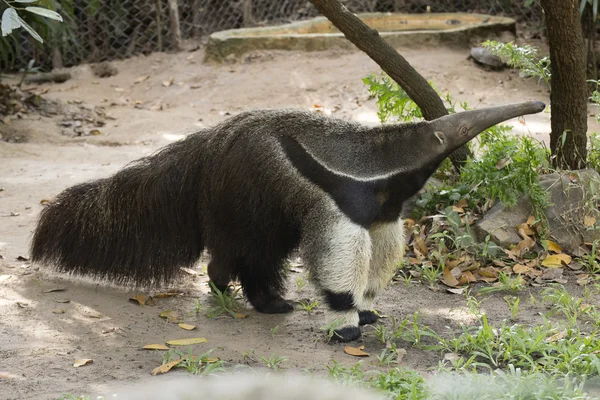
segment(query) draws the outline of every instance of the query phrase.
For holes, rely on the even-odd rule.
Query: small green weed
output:
[[[209,282],[212,290],[211,293],[212,296],[217,305],[208,312],[206,316],[210,318],[214,318],[218,317],[224,313],[228,314],[234,318],[236,318],[236,313],[238,313],[241,307],[236,298],[240,289],[239,288],[231,292],[231,294],[227,293],[226,291],[222,292],[215,286],[213,282]]]
[[[309,314],[311,314],[314,308],[318,307],[319,303],[320,302],[316,301],[304,300],[305,301],[300,301],[300,307]]]
[[[517,321],[520,310],[519,306],[520,300],[520,298],[515,296],[505,296],[504,299],[508,306],[511,313],[511,320],[513,321]]]
[[[288,360],[288,358],[284,356],[278,356],[274,354],[271,354],[269,358],[264,357],[260,357],[260,359],[266,366],[268,368],[278,371],[281,369],[281,364],[286,361]]]
[[[480,294],[488,294],[496,292],[517,292],[525,289],[527,285],[524,280],[520,275],[513,276],[509,276],[501,270],[498,274],[498,282],[491,286],[482,287],[479,291]]]
[[[307,283],[305,279],[301,276],[295,280],[295,281],[297,288],[297,292],[300,293]]]
[[[171,349],[163,356],[163,364],[180,359],[182,360],[175,368],[183,368],[188,372],[192,374],[201,375],[205,376],[217,372],[221,372],[225,370],[223,361],[221,360],[209,357],[209,356],[216,348],[211,349],[204,353],[198,356],[193,356],[193,349],[189,348],[187,356],[181,350]]]

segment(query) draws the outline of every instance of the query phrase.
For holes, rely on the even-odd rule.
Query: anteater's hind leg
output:
[[[369,230],[372,244],[372,258],[370,263],[368,283],[363,297],[364,301],[359,311],[360,325],[371,324],[375,323],[379,317],[372,311],[374,300],[379,293],[385,288],[395,274],[399,262],[400,262],[404,252],[404,229],[402,219],[392,223],[383,223],[372,226]]]
[[[229,284],[232,279],[239,278],[244,295],[257,311],[268,314],[289,312],[293,310],[292,304],[283,298],[284,284],[283,258],[279,259],[266,252],[261,252],[259,244],[245,245],[237,244],[247,252],[244,256],[231,254],[233,249],[229,250],[229,254],[225,255],[223,251],[211,251],[211,260],[208,266],[208,273],[210,280],[220,292],[230,291]]]
[[[229,284],[234,274],[233,263],[232,261],[228,261],[226,257],[218,254],[212,254],[207,270],[210,280],[220,292],[229,292]]]
[[[333,205],[329,205],[328,210],[314,210],[306,220],[303,229],[304,234],[301,245],[302,258],[310,270],[312,279],[321,292],[331,312],[330,323],[335,327],[333,339],[346,342],[358,339],[361,335],[358,310],[365,310],[363,298],[367,288],[369,268],[371,256],[371,240],[368,230],[352,222]]]

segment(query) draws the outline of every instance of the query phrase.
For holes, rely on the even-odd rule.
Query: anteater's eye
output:
[[[460,134],[463,136],[467,135],[468,131],[468,128],[463,126],[460,130]]]

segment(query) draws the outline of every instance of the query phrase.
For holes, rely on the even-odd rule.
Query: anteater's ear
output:
[[[445,139],[445,134],[441,131],[435,131],[434,134],[436,137],[440,142],[440,144],[445,144],[446,138]]]

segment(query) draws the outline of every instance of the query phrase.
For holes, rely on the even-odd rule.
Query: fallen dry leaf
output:
[[[52,288],[54,289],[49,289],[42,292],[43,293],[61,292],[63,292],[67,290],[66,288]]]
[[[562,253],[558,254],[550,255],[544,259],[541,263],[544,266],[550,268],[557,268],[562,267],[563,263],[567,265],[570,263],[572,259],[569,255]]]
[[[130,299],[129,297],[129,300],[142,306],[146,304],[146,296],[141,294],[139,294]]]
[[[477,272],[483,277],[493,279],[497,279],[499,274],[499,272],[496,268],[492,267],[483,267],[485,268],[480,268]]]
[[[194,325],[187,324],[183,323],[179,323],[178,326],[183,329],[188,330],[192,330],[196,329],[196,326]]]
[[[68,299],[54,299],[54,302],[59,303],[64,303],[62,304],[70,303],[70,300]]]
[[[148,79],[149,79],[150,76],[148,75],[143,75],[145,76],[141,76],[135,79],[133,83],[136,84],[140,83]]]
[[[171,349],[167,346],[162,344],[148,344],[150,345],[145,345],[144,344],[143,349],[152,350],[167,350]]]
[[[414,237],[414,244],[415,250],[419,249],[418,250],[423,256],[427,256],[428,254],[428,249],[423,239],[417,234],[415,234]]]
[[[500,170],[507,166],[509,163],[510,165],[511,159],[509,158],[503,158],[498,161],[495,167],[496,169]]]
[[[397,349],[397,364],[401,364],[401,363],[403,359],[407,353],[407,351],[403,348],[399,348],[401,349]]]
[[[553,252],[556,253],[561,253],[562,251],[562,247],[556,243],[549,240],[546,241],[548,250]]]
[[[566,331],[561,331],[551,336],[546,339],[546,342],[555,342],[562,339],[566,336]]]
[[[51,311],[55,314],[64,314],[66,310],[62,309],[56,308],[58,309],[54,309]]]
[[[465,288],[453,288],[449,287],[445,289],[447,290],[446,291],[450,293],[457,294],[463,294],[465,290]]]
[[[156,298],[165,298],[177,296],[182,295],[184,294],[180,292],[169,292],[167,293],[159,293],[154,296]]]
[[[452,206],[452,210],[455,212],[460,213],[464,213],[464,209],[461,207],[456,206]]]
[[[521,264],[515,264],[512,269],[513,269],[513,272],[517,274],[523,274],[527,273],[531,271],[531,267],[526,266]]]
[[[161,82],[163,83],[161,84],[165,87],[170,87],[174,82],[174,78],[170,78],[169,80]]]
[[[584,225],[587,227],[593,226],[596,222],[596,218],[592,216],[586,215],[584,217]]]
[[[533,230],[529,224],[525,223],[521,224],[516,227],[517,233],[518,231],[524,240],[530,236],[535,234],[535,231]],[[525,236],[525,237],[522,236],[526,235]]]
[[[236,313],[235,316],[236,319],[242,319],[247,317],[249,315],[241,313]]]
[[[167,341],[167,344],[174,346],[184,346],[198,344],[207,342],[207,338],[187,338],[185,339],[180,339]]]
[[[5,371],[0,371],[0,381],[1,379],[10,380],[23,380],[26,379],[22,377]]]
[[[527,219],[527,223],[529,226],[533,226],[535,223],[535,217],[533,216],[529,216],[528,221]]]
[[[512,250],[512,252],[515,256],[520,257],[525,253],[535,246],[535,241],[528,237],[526,238],[525,238],[516,245]]]
[[[183,314],[179,311],[175,310],[168,310],[160,313],[159,316],[168,320],[169,322],[174,323],[178,323],[182,322],[183,318]]]
[[[441,282],[448,286],[453,287],[455,287],[459,285],[459,281],[454,276],[449,268],[445,268],[443,272],[443,276],[441,280]]]
[[[73,367],[77,368],[85,365],[91,364],[94,361],[91,359],[78,359],[74,361]]]
[[[176,359],[178,360],[171,361],[160,366],[155,368],[151,373],[152,375],[163,374],[169,371],[183,361],[182,359]]]
[[[365,346],[361,346],[358,348],[353,347],[349,346],[345,346],[343,351],[347,354],[358,357],[367,357],[370,355],[369,354],[363,351],[364,347]]]

